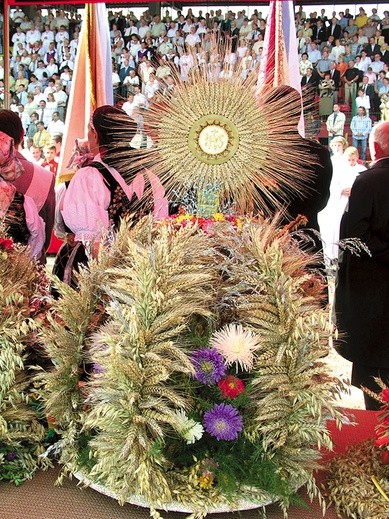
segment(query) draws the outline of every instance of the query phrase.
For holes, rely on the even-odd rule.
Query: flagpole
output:
[[[4,107],[8,110],[10,103],[9,78],[10,74],[10,70],[9,47],[9,36],[10,38],[9,22],[10,18],[9,13],[9,4],[8,0],[4,0],[4,24],[3,37],[4,61]]]

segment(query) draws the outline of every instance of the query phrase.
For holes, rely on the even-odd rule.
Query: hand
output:
[[[342,190],[341,195],[344,196],[349,197],[351,192],[351,188],[346,188]]]

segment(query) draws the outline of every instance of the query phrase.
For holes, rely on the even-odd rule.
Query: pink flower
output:
[[[216,349],[224,358],[227,365],[235,364],[245,370],[251,370],[253,365],[254,359],[253,353],[259,346],[259,337],[246,329],[245,331],[241,325],[230,324],[212,336],[210,344],[212,348]]]

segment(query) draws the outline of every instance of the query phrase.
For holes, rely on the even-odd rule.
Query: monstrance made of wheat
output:
[[[157,93],[148,109],[142,112],[146,132],[153,140],[153,147],[134,151],[128,161],[128,145],[133,135],[124,123],[126,114],[114,130],[116,142],[109,155],[127,180],[131,180],[134,173],[146,166],[159,176],[170,200],[185,204],[199,216],[207,216],[216,212],[223,212],[232,205],[240,215],[253,210],[269,215],[282,205],[287,205],[288,196],[293,192],[306,192],[310,190],[309,173],[309,157],[304,149],[304,143],[297,133],[297,123],[301,109],[301,101],[292,95],[274,96],[271,91],[259,93],[253,78],[243,79],[241,67],[229,68],[224,78],[214,74],[215,63],[228,53],[227,49],[213,49],[208,63],[199,64],[193,54],[193,65],[185,82],[173,67],[174,89],[165,96],[161,91]],[[192,203],[188,202],[189,193],[192,197]]]

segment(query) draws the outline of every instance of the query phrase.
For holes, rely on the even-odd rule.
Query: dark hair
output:
[[[22,123],[20,118],[16,113],[11,110],[4,109],[0,111],[0,131],[1,131],[13,139],[16,146],[20,144],[23,139],[24,133]]]
[[[52,136],[52,140],[57,143],[62,143],[63,137],[62,139],[62,135],[56,134]],[[57,113],[59,112],[55,112],[53,113]]]
[[[92,124],[97,134],[98,143],[101,148],[112,143],[113,139],[113,127],[116,129],[119,125],[123,125],[123,110],[117,108],[109,105],[105,105],[97,108],[94,112],[92,118]],[[131,121],[129,117],[126,125],[131,126]],[[134,134],[136,130],[136,126],[134,122]],[[118,114],[121,118],[117,118]]]

